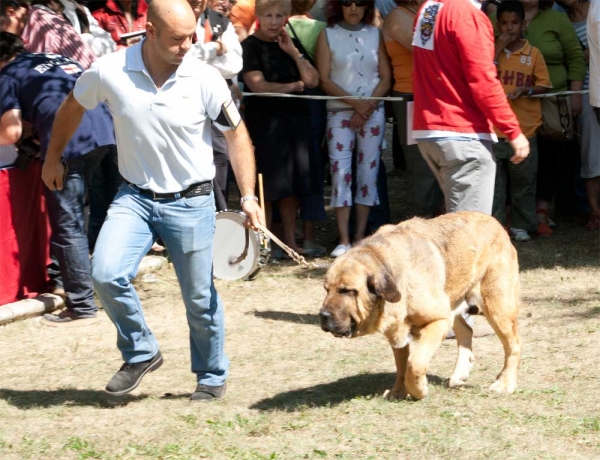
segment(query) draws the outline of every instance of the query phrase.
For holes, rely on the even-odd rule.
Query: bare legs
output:
[[[351,207],[335,207],[339,235],[340,239],[339,244],[350,245],[349,224],[350,213]],[[355,241],[359,241],[364,238],[371,207],[359,204],[355,204],[356,218]]]
[[[278,200],[278,206],[282,223],[282,233],[281,238],[284,243],[296,252],[300,254],[304,253],[304,251],[301,247],[297,245],[295,237],[296,221],[296,217],[298,205],[298,200],[296,196],[292,196]],[[272,229],[273,228],[272,221],[272,202],[267,202],[265,211],[267,223],[267,228]]]

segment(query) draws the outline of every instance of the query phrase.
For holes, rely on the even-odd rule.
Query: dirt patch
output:
[[[253,282],[216,282],[226,308],[227,333],[226,349],[232,362],[226,398],[216,403],[193,405],[187,401],[196,384],[190,372],[188,330],[174,270],[167,267],[138,286],[147,319],[159,341],[166,363],[155,373],[148,375],[134,394],[116,399],[103,392],[105,384],[120,365],[114,326],[103,313],[95,326],[66,330],[41,326],[35,319],[0,327],[0,459],[93,459],[201,459],[390,458],[488,458],[507,459],[600,458],[600,378],[597,367],[600,360],[600,242],[598,236],[573,223],[562,223],[554,237],[518,244],[523,292],[520,328],[524,344],[517,394],[509,396],[494,395],[487,390],[502,366],[502,346],[495,336],[475,339],[474,350],[477,360],[467,386],[453,391],[445,386],[456,357],[454,341],[446,340],[434,358],[429,371],[430,395],[425,401],[389,403],[380,395],[393,384],[395,367],[392,354],[382,335],[350,340],[336,339],[320,330],[316,316],[324,295],[322,284],[323,270],[305,270],[290,262],[270,263]],[[394,222],[405,217],[403,178],[388,177]],[[329,220],[319,225],[319,242],[332,248],[335,224],[330,210]]]

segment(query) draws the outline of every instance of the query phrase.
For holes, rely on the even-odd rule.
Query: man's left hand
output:
[[[56,162],[52,162],[45,160],[42,169],[42,179],[43,181],[50,191],[58,190],[59,191],[63,189],[64,184],[63,184],[65,176],[65,170],[64,166],[60,161]]]
[[[528,139],[521,133],[518,137],[513,140],[508,142],[514,150],[514,154],[510,158],[511,163],[518,164],[525,160],[529,154],[530,150],[530,145]]]
[[[260,206],[258,202],[254,200],[248,200],[243,203],[242,207],[243,211],[247,216],[245,225],[251,227],[254,231],[259,230],[259,226],[266,226],[265,222],[266,222],[264,211]]]

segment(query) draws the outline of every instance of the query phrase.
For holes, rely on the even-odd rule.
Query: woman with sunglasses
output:
[[[335,208],[339,235],[339,244],[330,255],[334,258],[343,254],[350,248],[349,221],[351,206],[355,203],[356,221],[354,238],[356,242],[364,237],[371,207],[379,203],[377,191],[377,177],[385,126],[385,115],[382,101],[359,99],[327,100],[327,136],[332,182],[331,206]],[[382,97],[388,94],[391,82],[391,72],[384,44],[379,31],[373,24],[375,9],[374,0],[329,0],[326,7],[328,27],[320,34],[317,42],[316,61],[323,90],[330,96]],[[352,156],[355,144],[357,148],[356,175],[356,191],[352,197],[353,172],[352,167]]]

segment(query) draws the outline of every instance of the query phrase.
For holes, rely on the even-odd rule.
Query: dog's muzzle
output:
[[[350,318],[350,323],[347,325],[341,325],[337,323],[330,312],[326,310],[321,309],[319,313],[320,320],[320,324],[323,331],[327,332],[331,332],[335,337],[351,337],[356,334],[357,324],[354,318]]]

